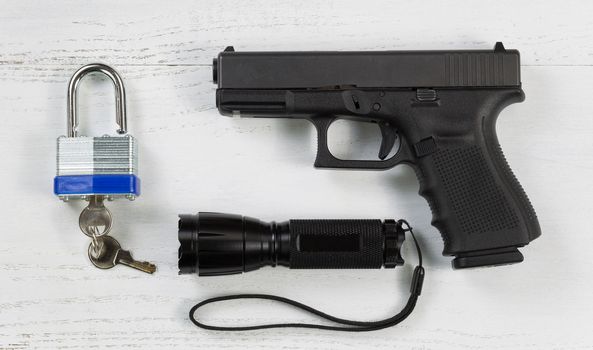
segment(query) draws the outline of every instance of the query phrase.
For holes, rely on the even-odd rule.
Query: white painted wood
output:
[[[0,133],[2,201],[0,260],[0,349],[117,348],[296,349],[593,349],[591,328],[593,271],[590,225],[593,165],[591,82],[593,78],[593,5],[586,1],[549,1],[543,2],[399,1],[281,1],[152,2],[142,1],[3,1],[0,7]],[[449,268],[450,259],[441,256],[442,244],[439,234],[430,224],[430,212],[425,201],[417,195],[418,186],[412,170],[403,166],[386,172],[314,171],[315,134],[305,121],[229,119],[216,113],[209,61],[228,44],[244,50],[490,48],[497,39],[522,52],[525,102],[503,110],[498,126],[499,138],[509,161],[539,214],[543,236],[524,249],[525,263],[506,267],[460,271]],[[411,266],[394,271],[294,271],[267,269],[239,276],[204,278],[177,275],[176,215],[201,209],[246,214],[268,220],[295,218],[408,218],[416,228],[426,251],[427,281],[416,312],[399,327],[366,334],[347,334],[302,330],[285,330],[230,334],[201,331],[189,323],[187,313],[192,304],[208,296],[239,292],[275,293],[315,305],[344,317],[370,319],[388,316],[401,307],[406,297]],[[109,204],[115,216],[113,235],[137,257],[155,262],[160,270],[152,277],[123,267],[101,272],[86,260],[87,239],[76,228],[82,203],[63,204],[52,195],[56,137],[65,132],[66,83],[78,65],[100,60],[117,68],[127,84],[130,131],[139,139],[143,195],[136,201]],[[86,134],[110,132],[114,127],[111,82],[97,76],[84,81],[81,94],[82,129]],[[204,315],[212,322],[254,323],[272,320],[313,320],[309,316],[256,300],[249,304],[233,303]],[[372,134],[341,127],[332,135],[345,138],[333,144],[343,153],[358,148],[374,153]]]

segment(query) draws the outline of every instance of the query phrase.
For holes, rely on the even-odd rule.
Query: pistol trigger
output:
[[[379,153],[378,155],[379,159],[384,160],[389,154],[393,148],[397,139],[397,133],[395,129],[387,122],[378,122],[381,131],[382,137]]]

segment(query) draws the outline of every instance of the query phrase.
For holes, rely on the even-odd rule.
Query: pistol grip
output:
[[[498,112],[503,106],[489,110],[481,110],[479,115],[467,119],[476,121],[474,129],[468,128],[473,134],[442,138],[435,137],[434,144],[429,153],[415,159],[416,171],[420,184],[420,194],[427,199],[433,214],[432,224],[441,232],[445,245],[443,254],[457,256],[453,261],[454,268],[460,268],[521,262],[524,258],[517,248],[527,244],[541,234],[536,214],[526,194],[514,175],[503,154],[495,132],[495,124]]]

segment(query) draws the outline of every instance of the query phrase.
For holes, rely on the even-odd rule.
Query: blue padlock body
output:
[[[129,195],[140,196],[140,180],[136,175],[128,174],[104,175],[78,175],[56,176],[54,179],[54,193],[59,196],[76,195]]]

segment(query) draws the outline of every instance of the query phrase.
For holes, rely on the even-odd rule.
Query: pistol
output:
[[[499,112],[510,104],[524,100],[520,77],[520,58],[518,50],[506,50],[500,42],[491,50],[346,52],[236,52],[229,46],[213,61],[213,80],[217,85],[216,104],[221,114],[226,116],[300,118],[309,120],[315,125],[318,136],[318,148],[314,166],[322,168],[363,169],[388,169],[402,163],[413,167],[419,182],[419,194],[427,200],[433,215],[432,223],[441,233],[444,243],[443,255],[455,257],[452,262],[453,268],[462,268],[523,262],[523,256],[519,250],[541,234],[537,216],[526,194],[507,163],[497,138],[495,125]],[[327,133],[331,124],[340,118],[379,124],[382,138],[377,160],[350,160],[337,158],[329,151]],[[397,153],[391,155],[397,144]]]

